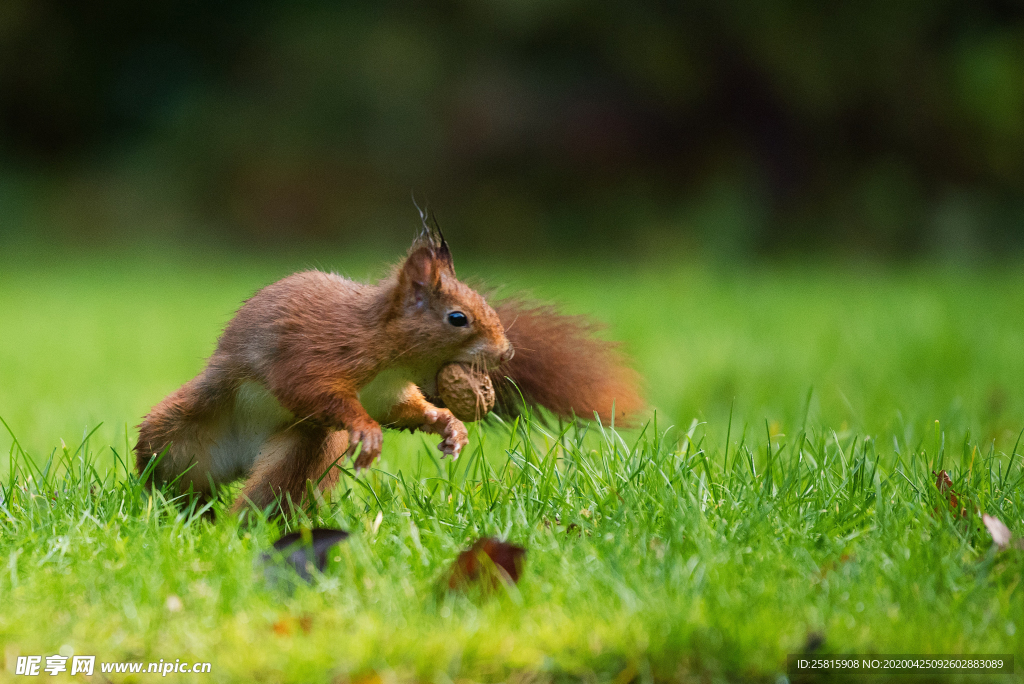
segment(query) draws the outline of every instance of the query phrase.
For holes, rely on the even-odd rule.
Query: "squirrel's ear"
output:
[[[445,265],[437,260],[431,249],[422,247],[411,252],[400,269],[398,279],[398,289],[401,300],[418,308],[423,306],[433,293],[439,290],[441,282],[441,270]]]

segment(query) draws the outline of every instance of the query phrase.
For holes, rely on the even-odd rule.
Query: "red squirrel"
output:
[[[441,365],[462,361],[488,370],[497,394],[496,412],[507,416],[520,412],[522,400],[564,417],[597,415],[608,421],[614,410],[619,420],[642,406],[635,373],[627,367],[614,344],[593,337],[594,325],[582,317],[560,315],[554,308],[510,299],[492,308],[482,296],[456,278],[451,253],[435,221],[424,215],[424,227],[402,263],[376,285],[357,282],[316,270],[298,272],[266,287],[247,300],[227,326],[203,371],[152,409],[142,422],[135,451],[139,474],[146,473],[152,459],[158,459],[146,477],[150,484],[174,482],[177,490],[210,497],[215,486],[247,478],[235,511],[250,503],[262,509],[277,501],[301,502],[310,481],[325,490],[337,483],[339,462],[352,455],[356,469],[368,467],[381,453],[382,426],[440,435],[442,455],[457,456],[467,443],[466,426],[438,403],[435,378]]]

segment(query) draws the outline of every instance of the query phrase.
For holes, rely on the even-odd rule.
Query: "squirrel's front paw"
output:
[[[468,432],[464,424],[447,409],[428,409],[424,415],[428,431],[436,434],[440,434],[443,438],[441,442],[437,447],[445,455],[451,455],[453,460],[457,458],[460,452],[468,443]]]
[[[354,465],[357,470],[368,467],[371,463],[379,457],[381,451],[383,437],[381,428],[376,422],[363,427],[349,430],[349,442],[348,455],[354,455],[358,452]]]

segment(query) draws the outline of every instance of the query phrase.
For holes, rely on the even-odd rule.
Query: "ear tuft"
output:
[[[413,197],[414,204],[420,215],[422,226],[421,230],[411,245],[409,252],[410,257],[417,251],[423,249],[428,250],[435,261],[454,276],[454,267],[451,253],[441,230],[434,216],[426,205],[421,209]]]

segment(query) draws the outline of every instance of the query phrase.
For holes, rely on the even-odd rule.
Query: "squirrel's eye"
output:
[[[455,311],[448,314],[447,321],[452,325],[456,327],[463,327],[469,324],[468,317],[463,313],[459,311]]]

